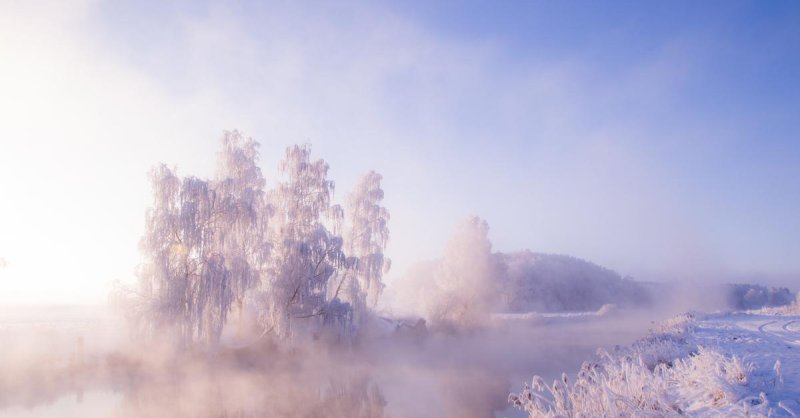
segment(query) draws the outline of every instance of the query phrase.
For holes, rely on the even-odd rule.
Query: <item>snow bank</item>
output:
[[[696,314],[684,314],[659,324],[648,336],[625,348],[618,349],[611,353],[600,351],[596,360],[584,363],[574,382],[570,382],[566,374],[549,386],[538,375],[518,393],[511,394],[508,401],[533,417],[582,416],[675,416],[688,414],[694,416],[795,416],[800,410],[800,331],[798,316],[739,313],[713,315],[700,317]]]

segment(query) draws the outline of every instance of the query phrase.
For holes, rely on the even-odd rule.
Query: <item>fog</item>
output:
[[[800,188],[798,4],[749,2],[616,5],[608,3],[486,2],[136,2],[97,0],[0,1],[0,417],[525,417],[507,399],[537,375],[549,380],[578,374],[583,362],[646,337],[663,320],[688,311],[780,309],[795,301],[800,269]],[[668,341],[685,340],[693,314],[684,316]],[[794,319],[770,326],[789,333]],[[681,353],[688,357],[696,348],[684,343]],[[639,363],[643,377],[656,365]]]
[[[179,348],[168,334],[146,339],[127,322],[119,306],[7,306],[0,311],[0,385],[0,416],[133,417],[525,417],[508,403],[508,394],[520,390],[533,374],[556,380],[564,372],[574,376],[584,361],[595,358],[598,347],[612,351],[644,337],[656,323],[677,313],[695,309],[711,310],[731,308],[730,293],[719,287],[685,287],[660,285],[640,307],[605,304],[595,311],[526,312],[510,309],[498,314],[499,302],[475,316],[437,318],[441,311],[425,307],[432,303],[419,301],[421,307],[399,307],[399,297],[373,313],[353,338],[343,339],[324,332],[311,338],[287,340],[257,332],[246,325],[229,327],[218,344]],[[489,247],[479,242],[485,235],[472,236],[462,229],[474,226],[485,232],[480,223],[471,220],[461,223],[445,256],[468,244],[470,257],[460,262],[467,266]],[[464,268],[452,273],[438,261],[430,261],[410,271],[409,288],[420,287],[425,280],[448,281],[446,275],[475,269]],[[448,293],[437,287],[426,297],[469,299],[459,287]],[[497,278],[486,269],[472,280]],[[581,259],[555,259],[585,267]],[[541,288],[539,292],[557,294],[557,289]],[[385,293],[390,296],[404,293],[390,288]],[[551,265],[546,266],[550,275],[558,275]],[[609,271],[589,269],[607,276]],[[494,254],[492,260],[508,259]]]
[[[485,5],[417,2],[410,4],[305,4],[205,2],[197,7],[133,2],[35,0],[0,3],[0,76],[3,137],[0,141],[0,256],[7,266],[0,273],[0,301],[47,303],[102,302],[113,279],[128,279],[139,262],[136,244],[142,233],[142,212],[148,193],[145,172],[160,160],[198,176],[214,172],[212,154],[221,129],[239,127],[263,142],[262,166],[273,167],[286,144],[310,141],[329,160],[341,190],[350,189],[361,172],[375,168],[384,175],[393,216],[391,250],[396,269],[388,275],[401,274],[420,259],[438,257],[454,221],[473,213],[489,220],[496,250],[511,252],[525,249],[580,257],[643,280],[728,280],[732,277],[770,277],[789,285],[799,272],[796,209],[798,205],[797,85],[796,6],[784,4],[755,24],[748,14],[760,5],[687,4],[669,11],[657,5],[622,6],[526,3],[494,8]],[[98,255],[91,264],[69,251],[49,251],[48,262],[39,262],[43,236],[50,246]],[[778,71],[789,80],[761,75]]]
[[[159,416],[217,416],[454,417],[517,416],[506,403],[509,392],[516,390],[534,374],[555,377],[563,371],[575,371],[585,359],[591,358],[598,347],[610,348],[639,338],[662,315],[651,311],[617,313],[606,316],[563,317],[535,320],[496,320],[484,328],[465,333],[416,329],[406,324],[387,332],[386,319],[379,319],[361,339],[345,345],[318,342],[301,348],[286,348],[264,340],[247,347],[177,352],[170,347],[133,341],[119,331],[121,324],[98,308],[61,308],[37,311],[38,319],[22,319],[17,310],[3,312],[2,331],[4,344],[1,350],[3,381],[0,416]]]
[[[327,161],[313,157],[311,144],[287,146],[276,186],[268,188],[259,165],[259,143],[237,131],[224,132],[216,155],[218,171],[210,179],[188,175],[162,164],[151,170],[152,199],[145,215],[145,231],[139,243],[142,259],[134,281],[118,282],[103,306],[3,306],[0,318],[0,416],[223,417],[525,417],[508,402],[508,395],[519,390],[535,375],[555,380],[563,373],[573,374],[600,349],[613,350],[645,337],[659,321],[688,310],[750,309],[791,304],[795,298],[790,289],[748,285],[713,285],[703,281],[690,286],[639,281],[588,261],[571,256],[519,251],[505,253],[492,250],[489,221],[473,215],[455,223],[439,258],[420,262],[389,284],[383,281],[392,264],[387,250],[391,210],[385,206],[381,174],[368,171],[338,205]]]

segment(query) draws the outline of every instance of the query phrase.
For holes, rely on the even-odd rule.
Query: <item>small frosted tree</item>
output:
[[[298,325],[313,332],[328,321],[348,323],[348,310],[337,301],[328,300],[329,281],[343,269],[347,269],[351,263],[344,255],[342,238],[338,234],[344,213],[339,205],[330,205],[335,184],[327,178],[328,164],[323,160],[311,161],[311,146],[294,146],[287,148],[285,157],[280,166],[283,179],[271,194],[270,199],[275,209],[275,216],[271,239],[274,246],[274,254],[269,270],[269,282],[264,294],[267,301],[267,318],[278,335],[286,338],[297,331]]]
[[[446,247],[444,256],[439,265],[427,298],[428,308],[428,318],[433,324],[458,329],[465,329],[479,326],[487,320],[488,315],[496,302],[497,292],[492,280],[491,244],[488,238],[488,223],[477,217],[471,217],[459,224]]]
[[[389,236],[388,222],[390,213],[381,205],[384,195],[381,185],[382,176],[371,170],[361,178],[347,200],[347,218],[345,238],[346,254],[356,262],[351,275],[344,276],[337,286],[336,292],[351,304],[356,324],[363,323],[368,308],[374,308],[385,285],[382,280],[383,275],[390,267],[390,260],[383,255]]]

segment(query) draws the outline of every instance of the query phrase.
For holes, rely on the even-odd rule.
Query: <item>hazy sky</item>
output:
[[[641,279],[730,279],[759,274],[787,281],[800,272],[800,3],[794,1],[587,2],[288,2],[0,1],[0,259],[0,302],[103,301],[113,279],[132,280],[149,194],[146,171],[160,161],[177,165],[180,173],[207,176],[213,172],[215,150],[223,130],[238,128],[262,143],[262,167],[270,182],[275,180],[276,164],[288,144],[312,142],[316,156],[327,159],[341,198],[361,173],[374,168],[383,174],[392,235],[389,250],[397,277],[417,259],[438,256],[454,223],[471,213],[486,218],[495,250],[529,249],[579,256]]]

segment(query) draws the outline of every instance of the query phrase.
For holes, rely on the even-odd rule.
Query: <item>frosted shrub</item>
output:
[[[629,416],[635,414],[639,416],[656,416],[677,413],[678,409],[667,400],[662,394],[666,392],[665,380],[657,377],[665,370],[661,366],[652,371],[642,365],[639,360],[631,357],[614,357],[608,356],[599,363],[584,362],[574,384],[570,384],[566,375],[548,386],[540,376],[534,377],[530,386],[526,385],[521,393],[510,395],[509,400],[513,405],[526,412],[532,417],[583,417],[606,416]]]
[[[709,408],[731,406],[736,410],[748,409],[744,397],[746,393],[752,367],[737,357],[727,357],[713,350],[701,349],[698,354],[679,360],[671,367],[663,362],[650,369],[640,356],[603,354],[600,362],[583,364],[575,382],[570,385],[566,375],[547,386],[539,376],[534,377],[530,386],[526,385],[522,392],[508,397],[511,403],[534,417],[641,416],[665,416],[704,411]]]
[[[688,313],[680,314],[661,322],[662,323],[657,324],[654,330],[657,334],[665,334],[677,336],[681,336],[694,331],[696,327],[695,326],[696,314],[690,312]]]
[[[639,356],[647,367],[652,369],[661,363],[671,367],[675,359],[688,356],[697,352],[697,346],[690,343],[688,337],[695,329],[696,317],[694,313],[686,313],[675,316],[657,324],[651,332],[645,337],[636,341],[624,351],[629,354]]]
[[[661,364],[665,364],[671,368],[675,359],[685,357],[696,352],[697,347],[688,344],[685,338],[679,335],[665,334],[652,334],[647,337],[632,344],[630,351],[640,358],[646,367],[652,369]]]
[[[685,359],[677,360],[672,374],[675,379],[675,390],[680,398],[690,400],[683,408],[687,411],[694,411],[709,407],[716,408],[736,403],[747,393],[746,389],[748,385],[753,368],[752,364],[745,363],[737,356],[727,357],[712,349],[705,349],[701,347],[698,354]]]
[[[509,395],[509,402],[533,417],[653,416],[671,416],[710,413],[722,409],[733,415],[757,416],[768,413],[766,397],[755,399],[746,395],[753,392],[752,381],[753,366],[736,356],[726,356],[713,349],[693,346],[687,341],[686,330],[693,328],[693,315],[683,315],[668,321],[658,327],[666,332],[653,334],[628,348],[609,353],[600,349],[598,362],[584,362],[573,384],[569,382],[566,375],[548,386],[540,376],[535,376],[530,385],[525,385],[522,392]]]

